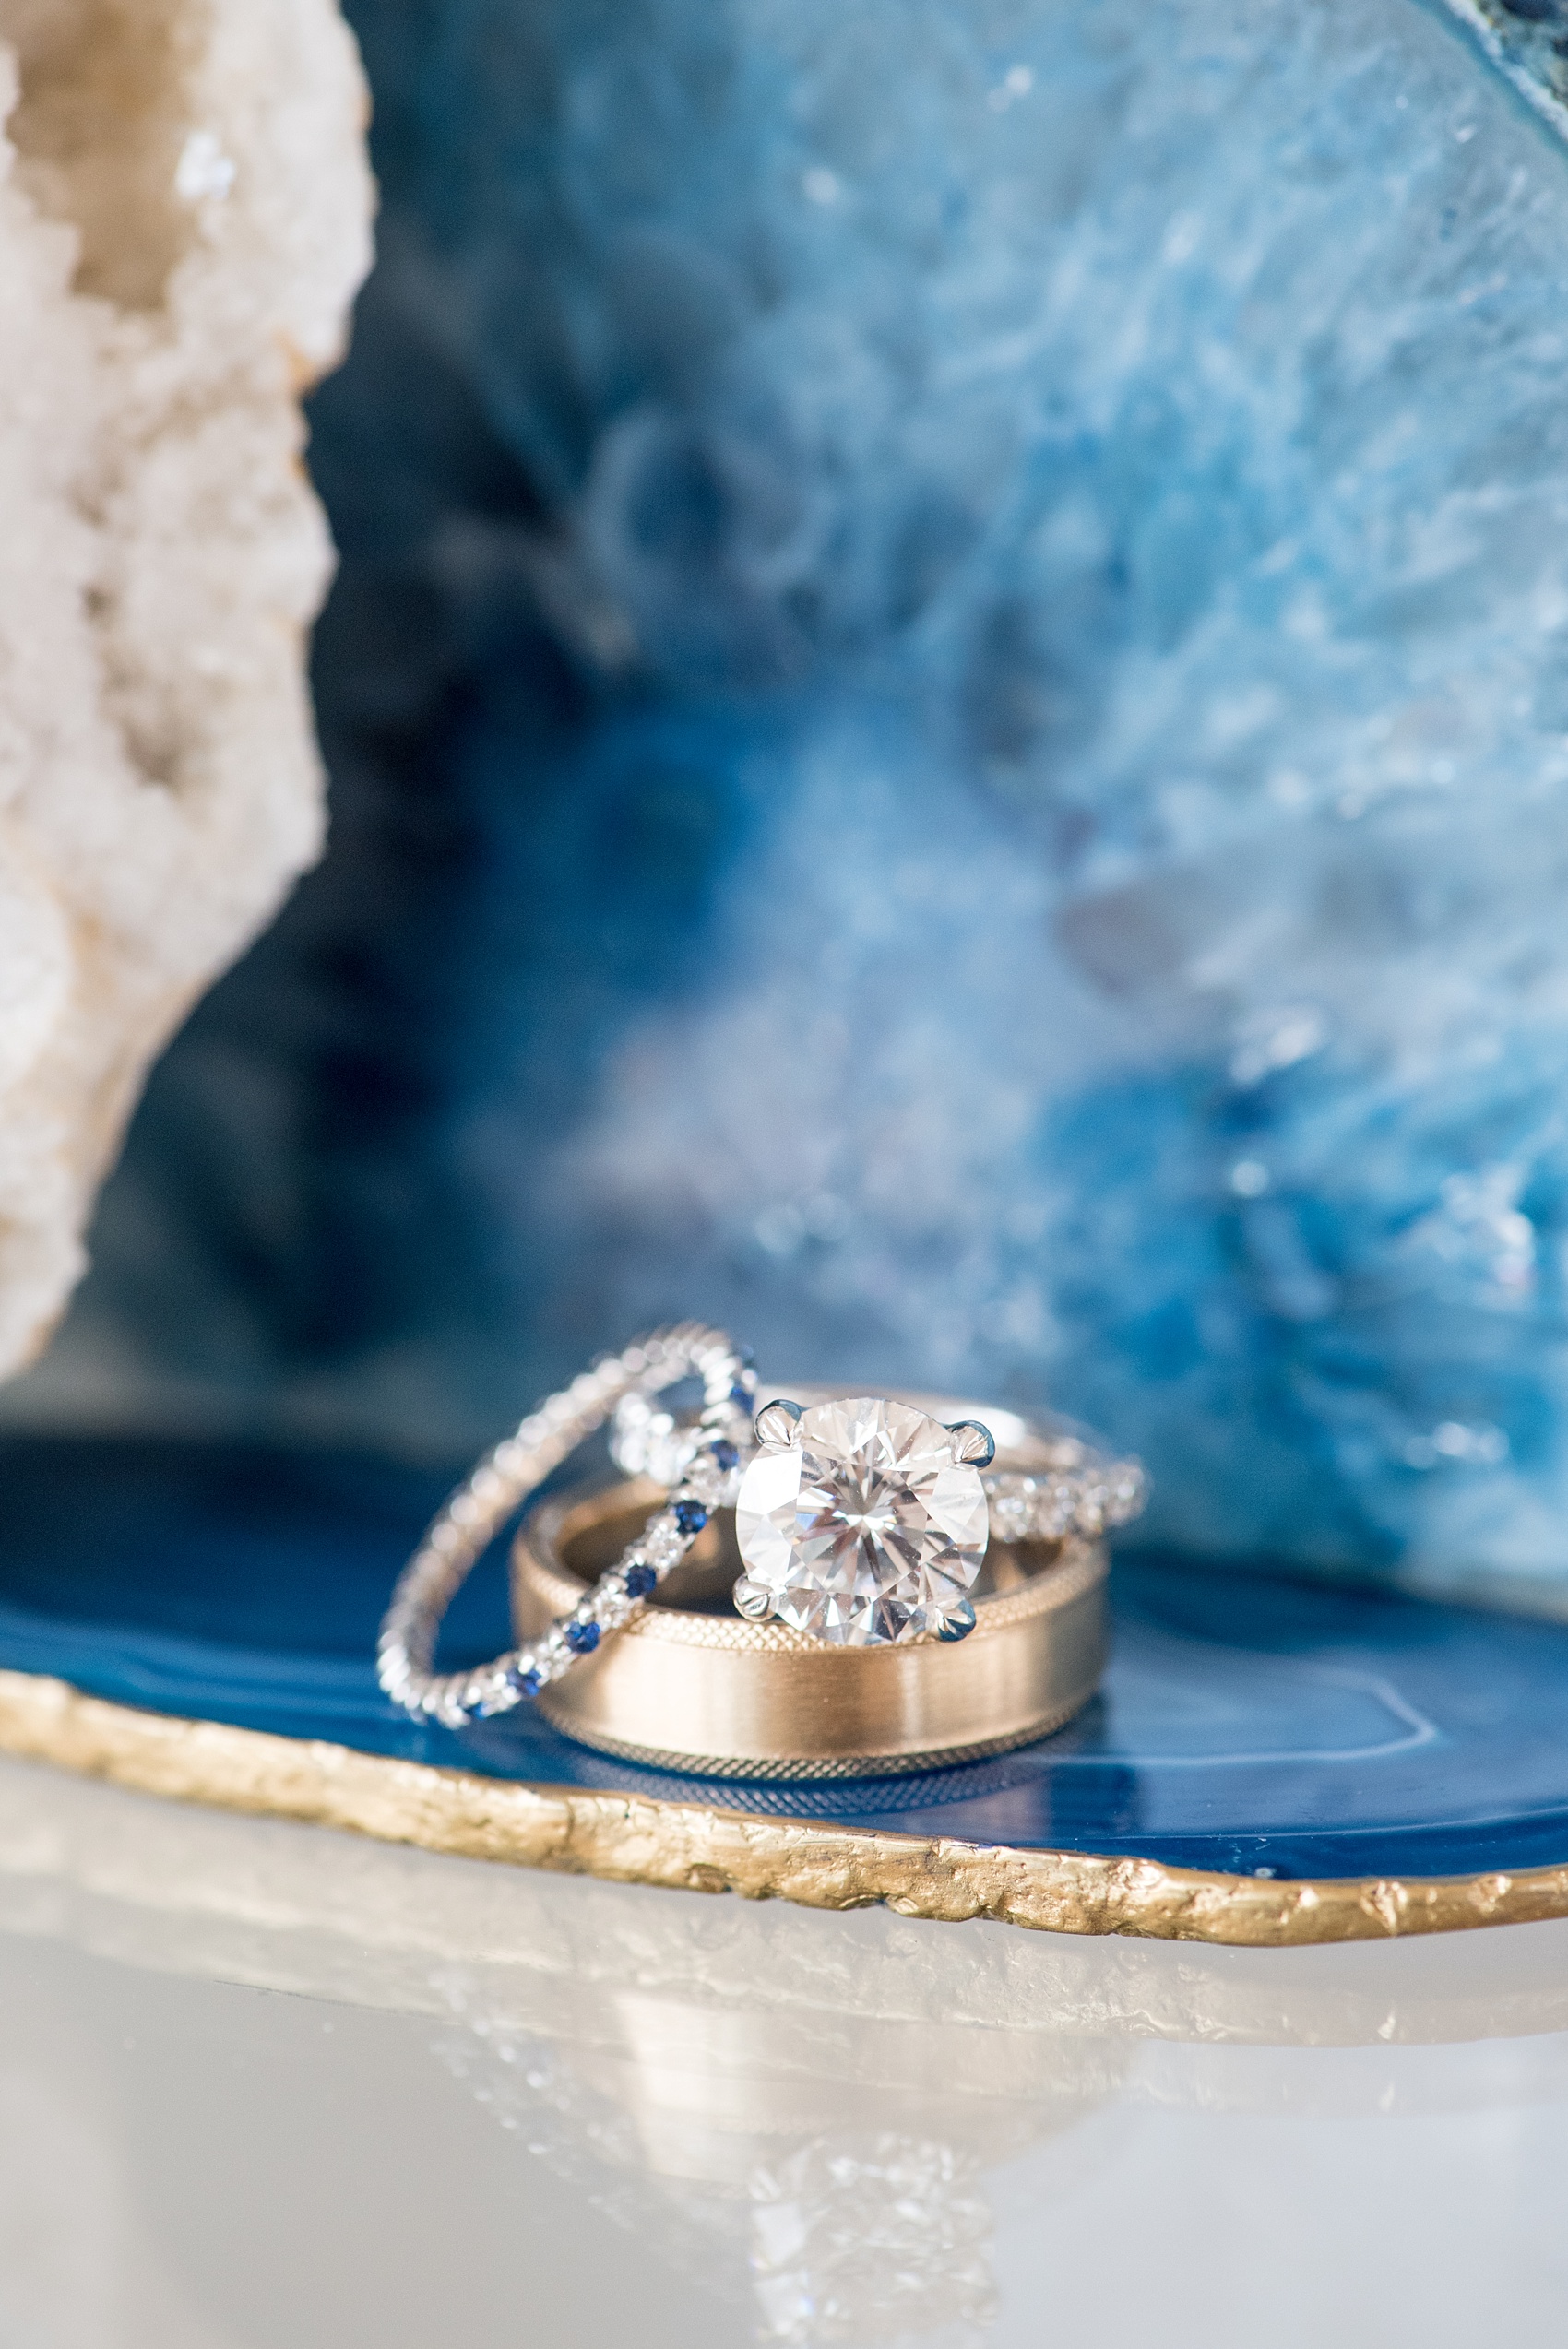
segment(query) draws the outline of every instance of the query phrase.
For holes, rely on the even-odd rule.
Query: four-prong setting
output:
[[[968,1595],[980,1569],[989,1536],[988,1503],[980,1470],[995,1455],[991,1433],[977,1420],[944,1424],[901,1402],[861,1396],[802,1407],[782,1398],[766,1406],[754,1423],[758,1448],[745,1472],[736,1504],[736,1530],[745,1571],[735,1585],[734,1604],[751,1620],[775,1619],[837,1644],[867,1645],[932,1637],[949,1641],[965,1637],[976,1620]]]

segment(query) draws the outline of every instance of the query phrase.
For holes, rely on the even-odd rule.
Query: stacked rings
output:
[[[1136,1463],[1111,1461],[1069,1427],[931,1398],[889,1399],[801,1386],[757,1407],[756,1380],[726,1334],[688,1323],[639,1340],[547,1400],[482,1461],[439,1513],[397,1584],[378,1644],[378,1677],[385,1692],[411,1714],[457,1727],[534,1699],[553,1725],[589,1746],[668,1768],[738,1776],[881,1774],[993,1754],[1049,1734],[1079,1709],[1097,1686],[1106,1648],[1104,1530],[1137,1513],[1144,1488]],[[558,1498],[528,1519],[514,1548],[515,1648],[480,1668],[435,1672],[434,1642],[451,1597],[496,1535],[584,1440],[612,1418],[624,1483]],[[702,1403],[683,1416],[660,1406],[667,1390],[696,1380]]]

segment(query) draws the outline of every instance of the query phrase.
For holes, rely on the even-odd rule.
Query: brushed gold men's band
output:
[[[656,1598],[571,1675],[540,1693],[538,1705],[563,1732],[594,1748],[650,1765],[730,1777],[844,1777],[890,1774],[1007,1751],[1059,1728],[1091,1697],[1104,1666],[1107,1557],[1102,1541],[1077,1534],[1011,1544],[993,1536],[974,1593],[975,1629],[959,1643],[927,1640],[868,1646],[833,1645],[778,1621],[750,1622],[734,1612],[730,1596],[739,1570],[732,1510],[719,1510]],[[635,1478],[605,1490],[552,1501],[528,1520],[514,1547],[513,1591],[517,1636],[524,1642],[569,1611],[662,1495],[659,1486]]]

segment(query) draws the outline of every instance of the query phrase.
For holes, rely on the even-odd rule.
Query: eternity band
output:
[[[597,1648],[603,1634],[624,1624],[693,1545],[717,1502],[731,1496],[755,1406],[754,1378],[727,1334],[695,1323],[655,1332],[596,1365],[540,1406],[482,1459],[439,1512],[396,1584],[378,1640],[377,1676],[384,1693],[408,1712],[454,1727],[513,1709]],[[704,1397],[688,1455],[665,1505],[564,1617],[517,1648],[475,1669],[440,1675],[431,1669],[440,1624],[459,1587],[501,1527],[629,1394],[651,1395],[695,1375],[702,1381]]]

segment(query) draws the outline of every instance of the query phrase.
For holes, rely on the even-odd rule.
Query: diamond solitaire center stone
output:
[[[744,1473],[736,1505],[736,1529],[745,1572],[735,1586],[735,1605],[754,1620],[766,1616],[835,1643],[870,1646],[928,1635],[958,1638],[974,1625],[969,1595],[988,1543],[988,1503],[978,1464],[990,1457],[990,1437],[971,1422],[954,1429],[900,1402],[862,1397],[817,1404],[801,1413],[792,1404],[773,1404],[758,1417],[759,1448]]]

